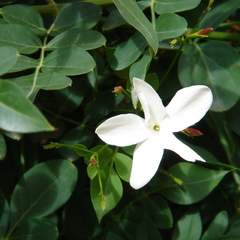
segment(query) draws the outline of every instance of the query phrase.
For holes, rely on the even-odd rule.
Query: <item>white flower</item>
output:
[[[101,139],[108,144],[122,147],[137,144],[133,156],[133,162],[130,179],[130,184],[133,188],[138,189],[148,183],[157,171],[163,155],[164,149],[168,149],[173,151],[179,155],[184,159],[188,161],[193,161],[197,160],[204,161],[197,153],[177,139],[173,133],[181,131],[194,124],[200,120],[206,113],[209,109],[212,103],[212,95],[211,90],[207,87],[202,85],[198,85],[184,88],[178,91],[169,104],[165,108],[159,96],[152,87],[141,79],[133,78],[133,86],[144,112],[145,120],[136,114],[122,114],[111,118],[102,123],[95,131]]]

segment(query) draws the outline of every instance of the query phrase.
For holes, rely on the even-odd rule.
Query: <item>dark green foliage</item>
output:
[[[0,38],[0,231],[0,240],[65,240],[156,240],[221,240],[240,239],[240,147],[240,100],[240,33],[239,0],[206,1],[202,0],[147,0],[143,1],[127,0],[56,1],[17,1],[1,1]],[[131,91],[133,77],[144,79],[159,93],[166,105],[177,90],[184,86],[205,85],[211,89],[214,97],[210,110],[202,120],[193,127],[201,131],[204,136],[191,138],[179,133],[178,137],[207,161],[193,163],[184,161],[172,152],[166,151],[156,175],[146,186],[139,190],[132,189],[129,184],[134,146],[120,148],[103,144],[95,133],[96,127],[106,119],[124,113],[143,114],[132,106]],[[202,36],[201,31],[207,28],[210,32]],[[113,89],[121,85],[121,94]]]

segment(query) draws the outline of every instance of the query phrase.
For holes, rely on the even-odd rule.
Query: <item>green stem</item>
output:
[[[40,72],[41,67],[42,69],[43,62],[45,55],[45,49],[47,44],[47,40],[50,33],[54,26],[54,24],[52,24],[43,40],[43,46],[41,47],[41,51],[40,56],[39,63],[35,70],[33,81],[32,87],[27,96],[29,99],[30,97],[32,101],[33,101],[35,97],[34,94],[32,97],[32,93],[33,94],[37,83],[37,79]]]
[[[213,5],[214,0],[209,0],[209,1],[208,5],[206,9],[203,13],[201,17],[198,21],[196,25],[194,27],[192,31],[194,33],[203,19],[206,15],[211,9],[212,3]]]
[[[101,175],[100,171],[100,167],[98,157],[99,153],[104,150],[104,147],[105,149],[108,145],[107,144],[105,145],[97,152],[96,151],[97,165],[96,165],[98,169],[98,176],[100,191],[99,195],[101,195],[101,206],[103,211],[104,211],[106,207],[105,198],[103,187]]]
[[[169,67],[162,78],[161,79],[159,83],[160,87],[161,85],[164,81],[173,67],[179,56],[182,51],[183,47],[184,47],[185,41],[183,40],[180,47],[179,48],[174,58]]]
[[[151,20],[154,30],[156,25],[156,23],[155,25],[156,19],[156,17],[154,9],[155,0],[151,0],[150,6],[151,14]]]
[[[55,15],[59,12],[61,8],[65,6],[68,3],[64,3],[62,4],[57,4],[41,5],[31,6],[35,9],[41,14],[50,15],[54,16]],[[98,5],[102,6],[106,5],[113,4],[112,0],[87,0],[85,1],[77,1],[80,2],[89,2]]]
[[[46,112],[53,116],[57,119],[61,119],[68,122],[72,123],[79,126],[91,129],[95,129],[95,127],[89,126],[83,123],[79,122],[73,120],[62,116],[53,112],[48,109],[41,106],[41,109]]]
[[[48,5],[53,5],[55,10],[55,14],[56,16],[59,12],[59,9],[57,5],[57,2],[56,4],[54,0],[45,0],[50,4]]]
[[[240,22],[238,21],[239,22],[235,21],[233,22],[221,23],[218,27],[218,28],[231,26],[234,25],[240,25]]]
[[[240,42],[240,34],[236,33],[230,33],[215,31],[208,33],[208,38],[220,40],[226,41],[239,42]]]
[[[68,147],[74,149],[78,149],[79,151],[79,149],[85,152],[95,154],[97,155],[95,152],[84,148],[82,148],[78,146],[65,144],[59,143],[55,143],[51,142],[50,144],[44,145],[44,146],[45,149],[49,149],[63,147]],[[50,146],[52,147],[47,147]]]

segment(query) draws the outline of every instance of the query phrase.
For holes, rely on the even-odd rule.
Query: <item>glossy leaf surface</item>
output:
[[[67,4],[62,8],[55,21],[54,27],[52,31],[51,30],[51,35],[56,35],[70,29],[75,28],[82,28],[89,29],[93,27],[98,21],[101,15],[101,9],[100,7],[96,5],[91,3],[84,2],[82,3],[71,3]]]
[[[44,73],[40,73],[36,77],[35,74],[28,75],[14,79],[10,80],[17,84],[24,90],[24,91],[28,97],[41,89],[46,90],[56,90],[60,89],[65,88],[71,85],[72,82],[71,79],[61,74],[54,72],[48,72]],[[34,88],[33,90],[31,89]]]
[[[121,181],[113,168],[109,168],[104,169],[106,170],[101,170],[100,172],[102,183],[103,188],[103,192],[101,192],[101,189],[99,183],[99,179],[98,175],[94,177],[94,178],[91,182],[91,199],[99,222],[103,217],[105,215],[117,205],[122,196],[123,190],[122,186]]]
[[[187,1],[183,0],[155,0],[155,9],[156,13],[160,14],[164,13],[179,12],[186,10],[188,10],[194,8],[199,4],[201,0],[191,0]]]
[[[29,57],[25,55],[18,55],[18,57],[15,63],[10,69],[9,71],[8,69],[8,73],[17,72],[22,71],[28,69],[35,68],[39,65],[39,61],[36,59]]]
[[[41,15],[35,9],[31,7],[26,5],[17,4],[15,5],[11,5],[5,6],[2,10],[3,17],[10,23],[15,24],[19,24],[25,26],[29,29],[33,31],[36,35],[45,35],[47,30],[44,27],[43,21]]]
[[[156,53],[158,48],[158,40],[156,32],[151,24],[146,17],[142,12],[137,4],[134,0],[113,0],[120,13],[125,20],[127,22],[139,31],[145,38],[148,43],[152,49],[154,53]]]
[[[201,239],[202,240],[208,240],[221,239],[222,236],[225,232],[227,228],[228,224],[228,215],[226,211],[221,211],[223,212],[218,213],[213,220],[208,228],[205,232]]]
[[[167,203],[162,197],[158,196],[154,196],[150,198],[144,198],[142,202],[145,210],[148,211],[149,215],[157,227],[158,228],[163,229],[167,229],[171,228],[173,223],[173,219],[171,211]]]
[[[118,174],[124,181],[129,182],[131,170],[132,164],[132,159],[128,156],[124,154],[120,153],[117,153],[115,156],[115,162],[116,170]]]
[[[185,18],[179,16],[179,15],[171,13],[164,13],[159,16],[156,21],[156,29],[158,36],[159,41],[161,41],[165,39],[168,39],[178,37],[184,33],[187,29],[187,22],[185,19]]]
[[[237,52],[227,44],[219,42],[210,42],[199,45],[193,44],[186,47],[185,50],[181,56],[179,63],[178,70],[180,81],[183,86],[187,86],[201,84],[205,85],[211,88],[214,98],[211,110],[217,111],[226,110],[233,106],[239,98],[239,92],[236,83],[238,80],[235,76],[231,75],[231,68],[239,62],[239,56]]]
[[[42,218],[30,218],[32,219],[27,220],[12,233],[9,239],[12,240],[16,239],[23,240],[43,240],[41,239],[49,240],[53,240],[57,239],[58,233],[58,231],[54,222],[48,219]]]
[[[12,47],[0,47],[0,55],[3,56],[7,56],[5,57],[0,59],[0,75],[4,74],[4,73],[8,72],[9,69],[16,63],[18,56],[18,52],[16,48]]]
[[[215,29],[219,26],[219,24],[225,21],[234,11],[240,7],[240,1],[238,0],[229,0],[231,1],[223,2],[221,3],[209,12],[200,24],[199,27],[201,29],[208,28],[206,27],[211,27]]]
[[[129,77],[131,81],[134,77],[136,77],[141,79],[145,79],[146,75],[147,72],[152,59],[152,57],[151,53],[149,49],[147,49],[143,54],[142,58],[138,61],[137,61],[131,65],[129,72]]]
[[[40,112],[26,97],[24,92],[18,85],[7,80],[0,80],[0,109],[1,113],[0,120],[0,128],[5,129],[3,130],[22,133],[29,132],[52,131],[54,128],[49,124],[45,118]]]
[[[73,164],[66,160],[52,160],[52,161],[41,163],[35,166],[23,175],[16,186],[13,193],[11,202],[10,207],[12,213],[10,223],[11,221],[11,227],[15,226],[19,224],[25,220],[35,217],[42,217],[50,214],[64,204],[68,200],[74,189],[76,183],[77,177],[77,170]]]
[[[137,60],[137,59],[142,53],[147,44],[144,37],[138,32],[136,32],[128,41],[119,45],[116,49],[112,57],[111,61],[111,65],[113,69],[117,70],[121,70],[127,67],[135,61]]]
[[[195,207],[191,208],[178,220],[176,228],[175,228],[173,233],[172,240],[184,240],[188,239],[195,240],[199,240],[201,235],[202,227],[201,219],[200,214]]]
[[[26,54],[30,54],[36,52],[41,47],[42,43],[40,39],[30,30],[26,27],[21,25],[13,24],[3,24],[5,25],[1,25],[0,32],[0,46],[11,46],[17,48],[20,54],[21,53]]]
[[[71,47],[69,48],[57,49],[52,52],[46,57],[44,58],[42,71],[45,72],[52,72],[52,71],[60,73],[67,75],[77,75],[86,73],[92,70],[95,66],[95,62],[91,55],[83,49],[78,47]]]
[[[97,31],[85,29],[77,28],[73,29],[71,29],[62,33],[58,35],[50,41],[47,45],[46,51],[47,50],[54,50],[54,49],[70,47],[75,46],[80,47],[85,50],[95,49],[96,48],[100,47],[105,44],[106,40],[104,36]]]
[[[193,164],[191,163],[184,162],[173,165],[168,172],[175,178],[179,179],[184,183],[179,184],[171,179],[168,180],[168,187],[161,190],[161,194],[168,199],[173,202],[179,204],[190,204],[195,203],[201,200],[209,194],[219,183],[228,172],[223,170],[215,170],[207,169]]]

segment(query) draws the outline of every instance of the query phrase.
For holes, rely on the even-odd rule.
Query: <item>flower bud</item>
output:
[[[170,43],[172,49],[177,43],[179,41],[177,39],[173,39]]]
[[[205,35],[213,30],[213,28],[208,28],[204,29],[198,32],[197,34],[200,35]]]
[[[96,165],[97,162],[96,159],[92,158],[90,160],[90,164],[92,165]]]
[[[204,134],[199,131],[199,130],[191,128],[188,128],[182,131],[182,133],[183,133],[189,137],[200,136]]]
[[[122,87],[120,86],[118,86],[114,88],[113,93],[118,94],[122,94]]]

